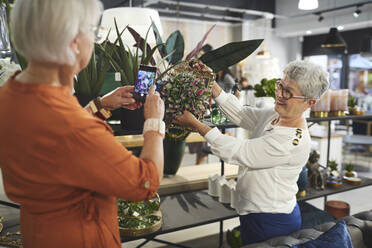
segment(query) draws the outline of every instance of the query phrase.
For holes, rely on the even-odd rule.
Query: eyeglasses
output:
[[[296,96],[291,93],[289,89],[283,87],[282,82],[282,80],[277,80],[275,84],[275,89],[277,92],[281,92],[281,98],[285,100],[288,100],[292,98],[300,99],[305,100],[309,99],[309,98],[302,96]]]
[[[102,38],[102,32],[107,30],[108,29],[102,26],[93,26],[92,25],[91,30],[94,34],[95,35],[94,40],[95,42],[99,42]]]

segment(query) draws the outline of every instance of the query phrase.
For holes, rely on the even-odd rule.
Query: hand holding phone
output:
[[[140,102],[145,102],[146,97],[148,93],[148,91],[152,85],[155,85],[155,77],[157,68],[155,67],[150,66],[140,65],[138,72],[135,86],[133,94],[134,99],[135,99]]]

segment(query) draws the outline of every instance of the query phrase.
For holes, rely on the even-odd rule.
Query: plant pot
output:
[[[121,127],[122,129],[131,133],[142,133],[143,129],[144,121],[144,108],[143,106],[140,108],[135,110],[131,110],[123,108],[121,112]]]
[[[122,86],[120,81],[116,81],[115,78],[115,72],[107,72],[105,76],[105,79],[103,84],[100,90],[99,95],[103,96],[104,95],[116,89],[117,88]]]
[[[175,175],[177,172],[181,164],[185,150],[185,146],[186,144],[185,140],[176,140],[164,139],[163,143],[164,147],[164,175]]]
[[[348,107],[349,114],[352,115],[357,115],[357,108],[355,107]]]

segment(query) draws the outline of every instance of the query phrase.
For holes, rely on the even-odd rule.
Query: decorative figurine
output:
[[[319,169],[320,166],[318,162],[320,156],[316,151],[312,151],[310,154],[308,161],[306,164],[306,168],[308,169],[308,177],[310,184],[310,186],[316,189],[317,190],[324,190],[324,181],[322,172]]]

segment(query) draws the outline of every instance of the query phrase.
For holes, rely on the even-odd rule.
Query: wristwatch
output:
[[[108,119],[111,115],[111,113],[110,111],[103,108],[102,105],[100,98],[98,97],[89,102],[88,105],[92,113],[92,114],[101,119],[104,120]]]
[[[162,135],[163,139],[165,135],[165,123],[160,119],[153,118],[149,118],[144,122],[143,133],[143,134],[147,132],[148,131],[155,131]]]

